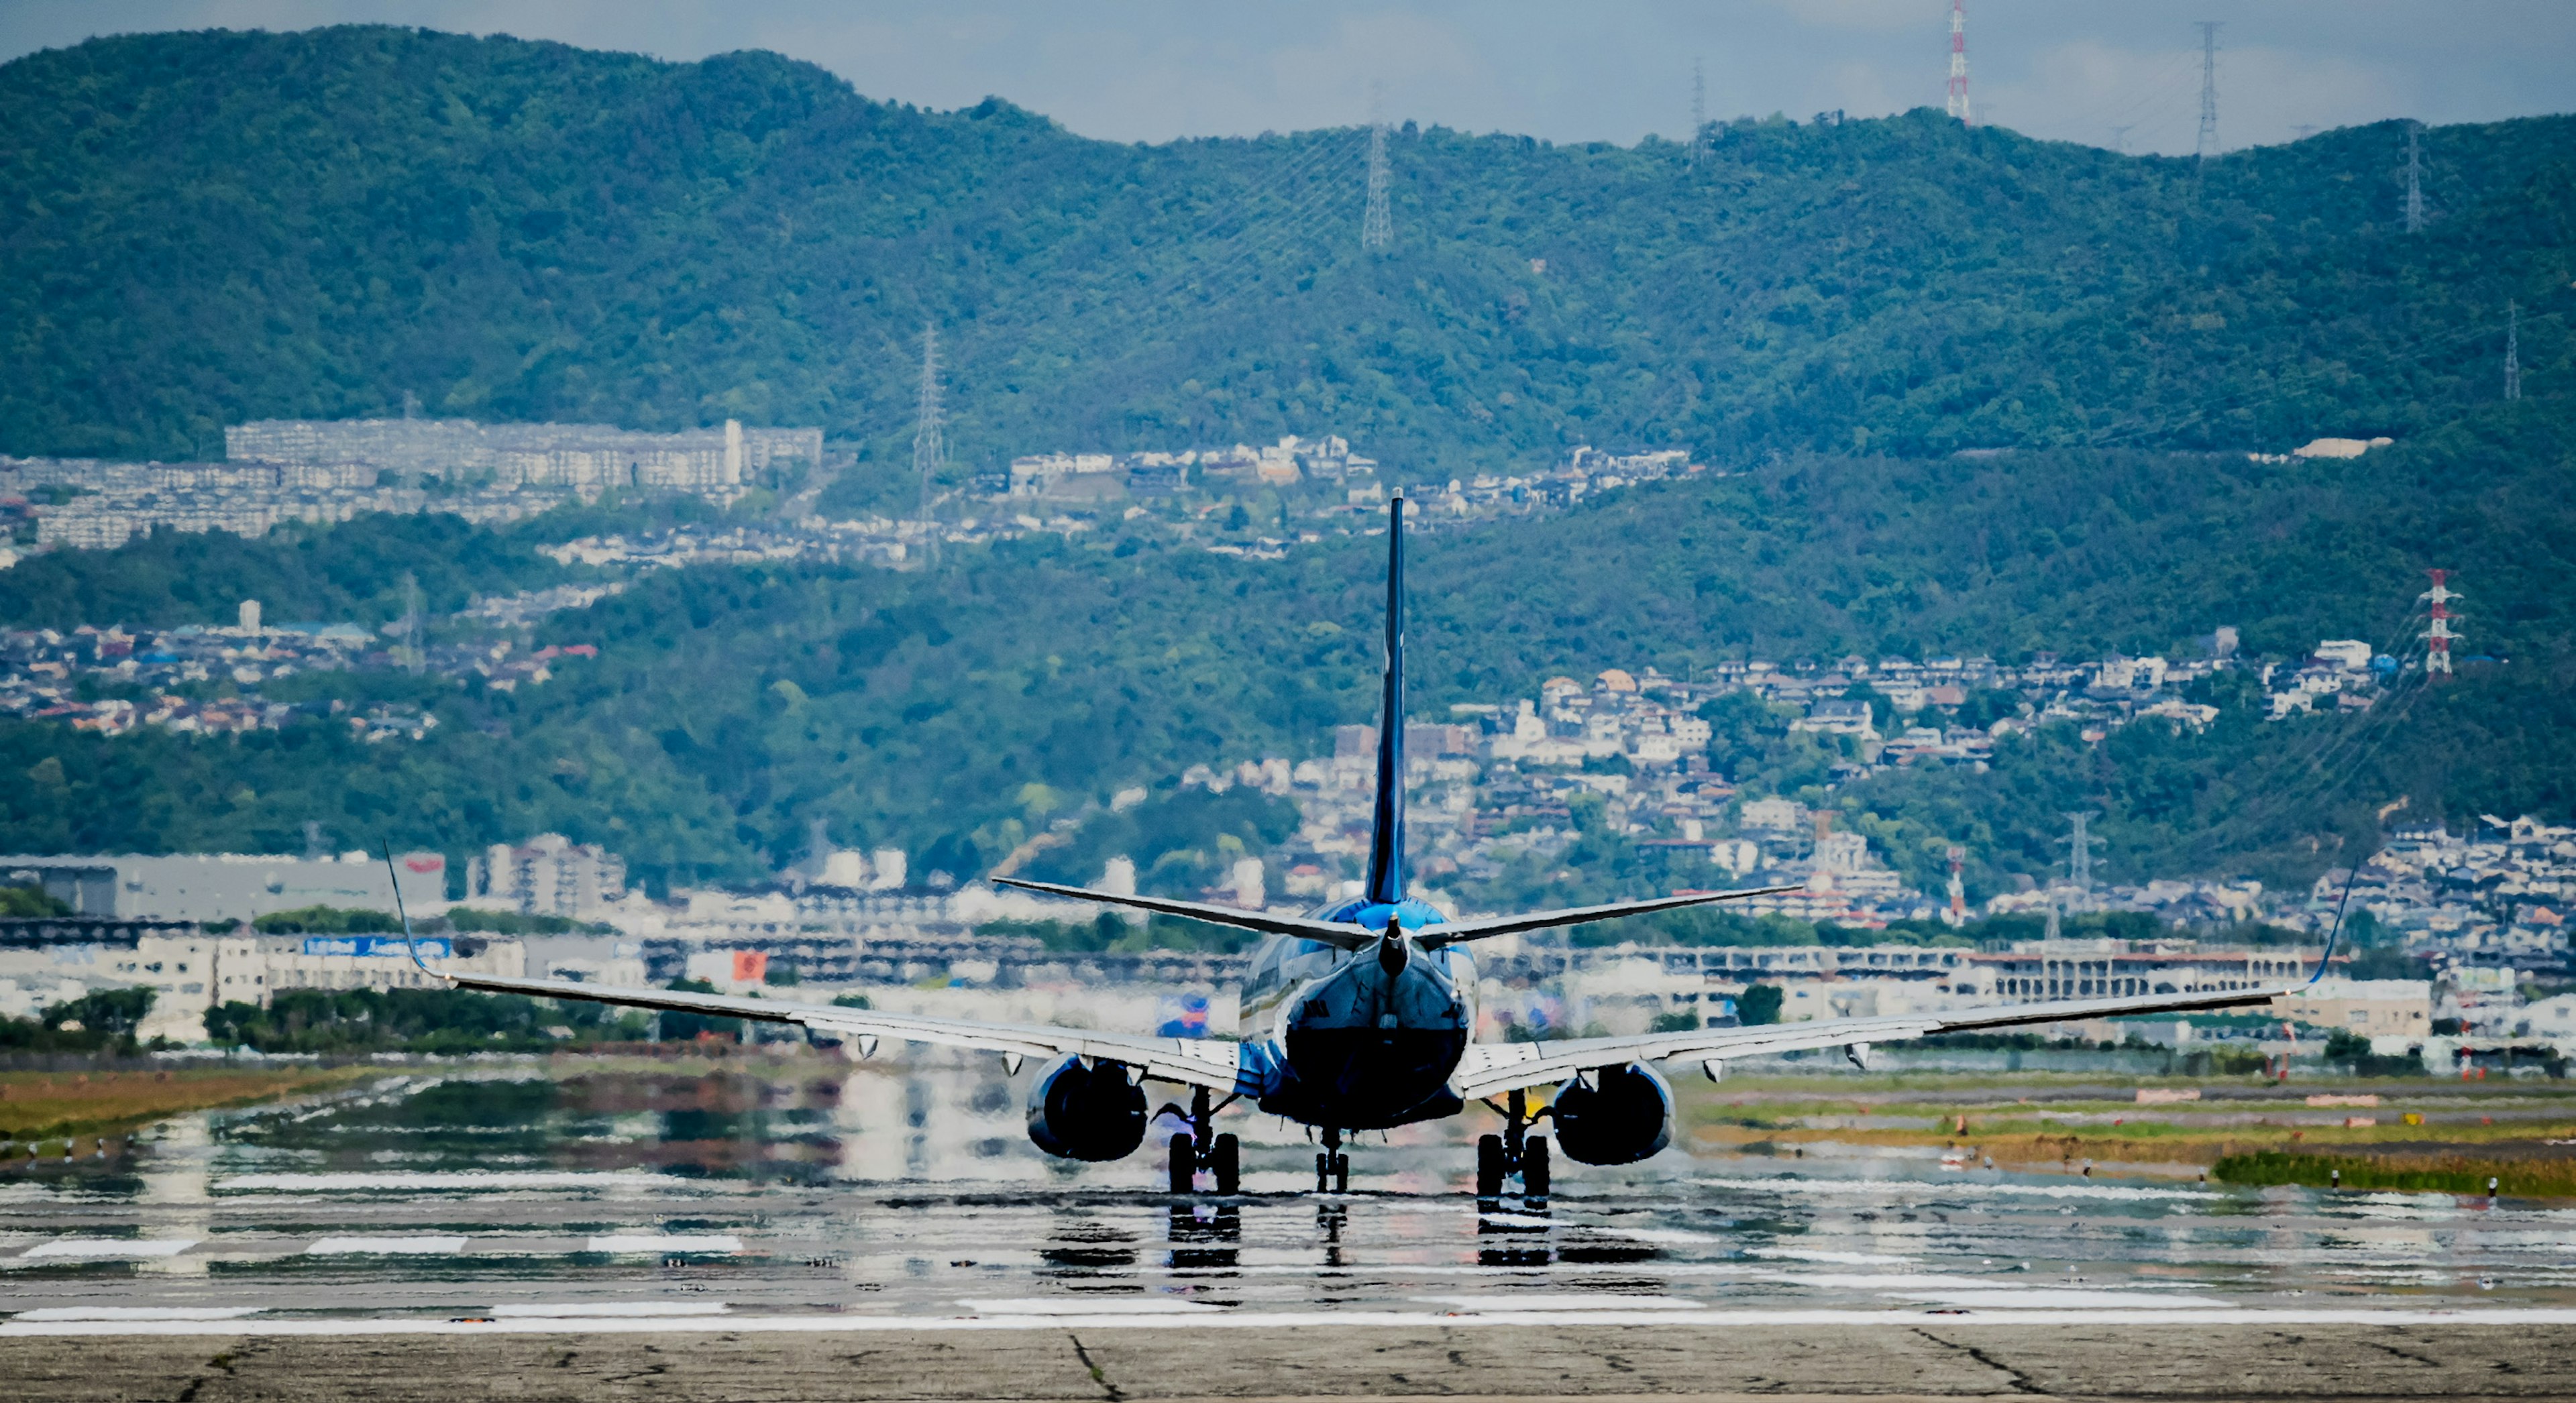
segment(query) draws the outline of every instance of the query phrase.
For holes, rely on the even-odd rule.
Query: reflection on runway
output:
[[[1228,1115],[1244,1144],[1245,1194],[1171,1198],[1149,1156],[1097,1166],[1047,1159],[1025,1140],[1014,1086],[985,1060],[852,1066],[813,1058],[761,1066],[488,1070],[406,1075],[312,1104],[178,1118],[107,1157],[17,1166],[0,1175],[0,1262],[8,1309],[27,1320],[366,1317],[444,1320],[671,1313],[846,1313],[937,1318],[1152,1312],[1419,1311],[1804,1305],[1883,1308],[2254,1306],[2318,1301],[2576,1305],[2576,1213],[2543,1205],[2482,1206],[2437,1195],[2329,1194],[2012,1176],[1898,1160],[1694,1159],[1676,1152],[1625,1170],[1562,1169],[1546,1209],[1469,1195],[1473,1122],[1407,1129],[1354,1144],[1352,1193],[1311,1194],[1313,1147],[1293,1125]]]

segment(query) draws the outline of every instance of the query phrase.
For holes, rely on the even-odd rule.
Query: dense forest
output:
[[[2034,140],[1920,111],[1882,119],[1719,123],[1696,165],[1673,143],[1563,145],[1405,125],[1393,138],[1395,246],[1379,256],[1358,249],[1364,134],[1349,130],[1136,146],[1086,140],[1000,100],[945,114],[870,101],[816,67],[753,51],[686,64],[504,39],[353,26],[296,33],[170,33],[101,39],[0,64],[0,338],[17,373],[0,385],[0,452],[180,456],[219,454],[222,425],[259,416],[388,414],[413,391],[432,413],[672,427],[722,420],[821,425],[880,468],[903,456],[920,329],[943,330],[960,472],[1044,447],[1132,447],[1337,430],[1414,479],[1545,461],[1569,444],[1683,444],[1730,464],[1795,450],[1921,454],[1967,447],[2074,445],[2282,449],[2324,432],[2416,434],[2496,395],[2507,301],[2523,307],[2521,352],[2535,396],[2563,392],[2576,122],[2556,116],[2426,132],[2435,220],[2416,236],[2399,224],[2403,123],[2351,128],[2199,163]]]

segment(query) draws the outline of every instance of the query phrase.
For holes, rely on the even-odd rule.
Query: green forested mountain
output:
[[[2414,434],[2496,394],[2504,303],[2519,300],[2533,394],[2564,384],[2576,121],[2550,117],[2428,132],[2436,222],[2416,237],[2398,229],[2400,123],[2343,130],[2195,165],[1965,128],[1927,111],[1867,122],[1736,122],[1696,168],[1671,144],[1567,146],[1406,126],[1393,142],[1395,249],[1360,253],[1362,136],[1350,131],[1134,146],[1085,140],[999,100],[947,114],[870,101],[815,67],[752,51],[681,66],[548,44],[359,26],[290,34],[170,33],[98,40],[0,65],[0,339],[16,372],[0,388],[0,452],[213,455],[224,423],[257,416],[382,414],[416,391],[434,413],[671,427],[723,419],[816,424],[881,451],[906,432],[919,329],[944,330],[962,468],[1049,446],[1127,446],[1339,430],[1410,476],[1543,461],[1567,443],[1685,443],[1730,462],[1792,449],[1897,451],[2074,443],[2276,449],[2323,432]]]
[[[1885,775],[1835,796],[1902,863],[1968,841],[1983,880],[2046,868],[2063,811],[2098,809],[2113,874],[2315,870],[2396,795],[2438,813],[2576,811],[2576,653],[2567,646],[2576,432],[2567,412],[2576,120],[2553,117],[2427,132],[2436,220],[2416,236],[2397,228],[2400,127],[2353,128],[2207,163],[2122,156],[1938,118],[1728,125],[1696,168],[1671,145],[1569,147],[1408,127],[1394,137],[1396,248],[1362,256],[1359,133],[1127,146],[1082,140],[1001,101],[946,114],[870,102],[815,68],[752,52],[685,66],[513,40],[348,28],[105,39],[0,65],[0,452],[207,455],[241,418],[391,413],[409,390],[434,413],[672,427],[722,419],[821,424],[861,453],[845,505],[898,477],[921,327],[941,329],[961,472],[1019,452],[1344,432],[1406,480],[1545,465],[1568,444],[1688,444],[1732,474],[1632,489],[1566,514],[1438,532],[1417,557],[1417,709],[1522,696],[1550,673],[1649,663],[1678,674],[1728,656],[2166,651],[2228,623],[2255,653],[2291,654],[2328,635],[2403,645],[2424,567],[2455,568],[2479,662],[2453,686],[2360,716],[2265,727],[2243,705],[2203,737],[2132,725],[2098,746],[2055,734],[2000,755],[1992,774]],[[1200,762],[1308,752],[1373,706],[1378,547],[1327,543],[1271,564],[1206,554],[1106,522],[1088,539],[958,551],[924,571],[773,566],[669,571],[544,630],[602,653],[512,695],[418,685],[446,722],[427,741],[366,746],[325,725],[211,740],[0,723],[0,850],[296,848],[302,825],[459,851],[548,828],[617,847],[648,880],[752,877],[795,853],[816,816],[844,843],[901,843],[925,869],[979,870],[1063,814]],[[221,622],[244,596],[283,616],[388,618],[391,581],[413,571],[435,608],[563,577],[535,546],[615,519],[570,512],[499,532],[430,517],[42,556],[0,574],[0,625]],[[1277,812],[1155,801],[1056,856],[1114,841],[1174,854],[1188,831],[1265,842]],[[1720,766],[1755,787],[1810,787],[1824,758],[1769,717],[1727,714]],[[2351,461],[2250,461],[2319,434],[2390,434],[2398,445]],[[1608,839],[1583,850],[1585,883],[1643,889],[1659,875]],[[2520,305],[2525,399],[2497,403],[2506,302]],[[395,684],[306,673],[314,694]]]

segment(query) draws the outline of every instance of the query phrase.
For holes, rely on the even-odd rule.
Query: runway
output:
[[[2543,1204],[2003,1174],[1922,1157],[1694,1158],[1674,1152],[1623,1171],[1566,1166],[1550,1202],[1481,1208],[1464,1189],[1472,1122],[1416,1129],[1354,1148],[1351,1194],[1312,1195],[1312,1147],[1264,1119],[1228,1117],[1245,1138],[1246,1193],[1227,1198],[1163,1195],[1153,1157],[1082,1167],[1044,1158],[1019,1133],[1017,1095],[995,1069],[966,1061],[856,1070],[827,1063],[725,1077],[649,1069],[555,1075],[505,1069],[409,1076],[312,1104],[179,1118],[115,1159],[17,1168],[0,1177],[0,1373],[79,1397],[112,1357],[131,1396],[176,1395],[218,1355],[231,1358],[192,1397],[270,1360],[262,1397],[331,1375],[344,1357],[395,1359],[378,1397],[449,1392],[442,1368],[511,1372],[568,1350],[612,1373],[645,1360],[825,1361],[860,1354],[908,1365],[837,1382],[831,1396],[1142,1396],[1516,1391],[1527,1369],[1390,1371],[1388,1355],[1572,1359],[1541,1392],[1752,1392],[1744,1342],[1765,1339],[1815,1367],[1763,1375],[1775,1391],[1994,1392],[1996,1350],[2024,1351],[2035,1380],[2065,1340],[2095,1339],[2093,1371],[2031,1386],[2102,1394],[2100,1369],[2134,1351],[2146,1393],[2186,1391],[2294,1359],[2321,1397],[2352,1383],[2332,1340],[2407,1341],[2425,1359],[2481,1360],[2455,1383],[2576,1391],[2556,1370],[2557,1339],[2576,1339],[2576,1212]],[[1055,1394],[1058,1356],[1075,1339],[1109,1382]],[[1662,1358],[1678,1373],[1621,1390],[1612,1358]],[[1994,1342],[1936,1350],[1937,1370],[1897,1356],[1952,1337]],[[1866,1380],[1837,1372],[1864,1355],[1885,1366]]]

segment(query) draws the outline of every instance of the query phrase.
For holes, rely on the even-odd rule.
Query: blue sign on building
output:
[[[310,936],[303,941],[302,950],[305,955],[410,958],[411,945],[404,937],[393,935],[350,935],[346,936]],[[452,956],[452,947],[448,940],[441,938],[423,938],[418,941],[419,954],[425,959],[442,959]]]

